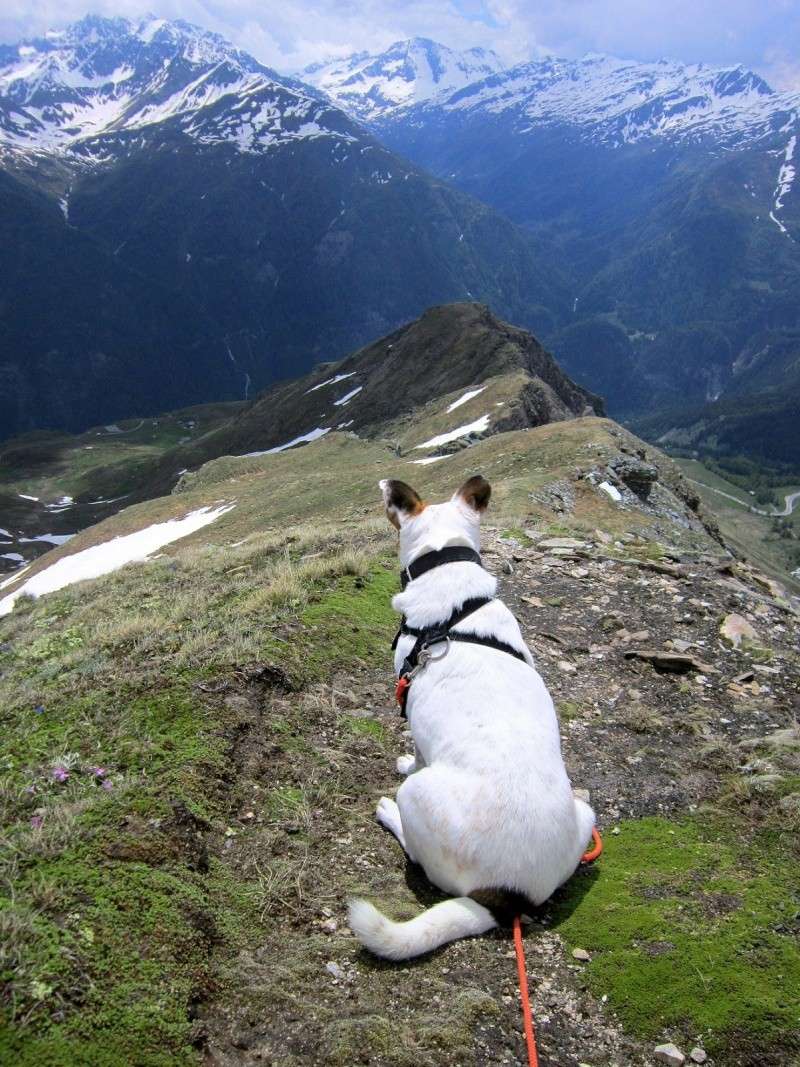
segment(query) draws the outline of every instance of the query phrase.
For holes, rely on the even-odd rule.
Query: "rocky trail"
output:
[[[776,1038],[745,1034],[720,1059],[706,1055],[705,1036],[690,1019],[636,1039],[624,1022],[633,1009],[616,987],[590,975],[594,952],[575,947],[574,916],[598,897],[628,847],[638,847],[633,820],[660,818],[664,852],[683,846],[684,817],[727,809],[731,799],[750,830],[774,823],[798,826],[798,709],[797,611],[769,579],[728,558],[660,550],[630,534],[615,542],[601,530],[586,540],[497,530],[484,533],[484,562],[500,578],[501,595],[517,614],[560,715],[564,752],[574,787],[588,791],[608,847],[596,868],[581,871],[527,926],[526,945],[542,1067],[592,1067],[684,1062],[656,1046],[675,1041],[689,1062],[734,1065],[788,1065],[798,1048],[797,1031]],[[232,970],[195,1006],[194,1041],[209,1066],[238,1067],[253,1064],[524,1065],[512,941],[507,930],[451,946],[400,967],[376,960],[359,947],[346,925],[346,899],[358,891],[380,902],[397,917],[410,917],[440,897],[372,817],[377,798],[398,788],[394,759],[407,748],[404,724],[393,705],[389,648],[384,669],[365,666],[299,693],[259,680],[222,689],[217,697],[241,713],[231,794],[235,808],[227,836],[208,834],[208,846],[238,873],[258,881],[268,935],[259,949],[241,952]],[[705,892],[694,872],[677,894],[712,924],[743,906],[736,892]],[[680,944],[643,934],[652,957],[676,955],[674,969],[681,971]],[[670,891],[657,883],[644,894],[665,895]]]

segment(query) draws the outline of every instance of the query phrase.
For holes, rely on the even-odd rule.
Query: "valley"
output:
[[[735,551],[776,577],[800,590],[800,514],[797,510],[800,493],[795,486],[782,486],[775,490],[776,499],[785,501],[783,506],[773,505],[769,507],[757,504],[754,497],[737,485],[727,481],[697,461],[676,458],[676,463],[695,488],[706,506],[714,513],[726,542]],[[791,512],[786,511],[791,501]]]
[[[0,574],[8,573],[31,562],[43,552],[123,508],[142,485],[142,478],[165,452],[206,433],[231,417],[239,405],[232,403],[191,408],[150,419],[130,419],[91,429],[82,434],[32,433],[0,443]]]

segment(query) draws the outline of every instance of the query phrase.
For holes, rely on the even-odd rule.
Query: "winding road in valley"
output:
[[[785,495],[785,501],[783,509],[763,510],[755,507],[745,500],[694,479],[688,479],[692,483],[733,501],[743,506],[753,513],[768,517],[787,517],[791,515],[800,500],[800,490]]]
[[[785,499],[785,505],[783,511],[774,511],[772,515],[785,517],[791,515],[794,509],[800,501],[800,491],[786,494]]]

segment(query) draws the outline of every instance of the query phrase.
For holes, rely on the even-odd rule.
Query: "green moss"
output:
[[[582,709],[580,705],[571,701],[559,701],[557,704],[558,717],[563,722],[567,722],[573,719],[580,717]]]
[[[606,993],[625,1026],[651,1040],[667,1029],[690,1037],[702,1031],[708,1051],[721,1055],[736,1048],[743,1032],[764,1050],[774,1045],[782,1049],[797,1031],[797,1004],[800,997],[800,950],[791,932],[798,906],[796,878],[777,835],[745,841],[732,826],[721,826],[700,817],[673,822],[655,818],[621,824],[622,834],[605,838],[605,853],[597,866],[578,875],[558,897],[556,924],[569,943],[589,950],[593,957],[585,972],[596,993]]]
[[[0,865],[6,882],[13,880],[14,894],[0,895],[0,915],[4,944],[0,978],[12,995],[3,1004],[0,1028],[0,1062],[24,1065],[88,1064],[118,1067],[135,1062],[146,1067],[197,1062],[190,1040],[189,1004],[210,989],[212,945],[223,959],[258,928],[258,906],[252,888],[205,854],[201,832],[225,816],[231,801],[224,779],[229,768],[230,736],[238,721],[236,712],[203,696],[189,675],[153,690],[133,669],[125,680],[79,693],[47,674],[47,657],[19,655],[27,648],[23,639],[11,665],[18,675],[32,679],[43,711],[30,698],[8,722],[10,758],[2,784],[7,849]],[[47,638],[57,659],[70,655],[71,626],[60,630],[56,619]],[[40,649],[37,605],[29,639]],[[68,778],[60,783],[51,772],[56,765],[68,768]],[[111,789],[104,790],[94,770],[99,765]]]
[[[501,537],[512,539],[524,547],[534,546],[535,542],[519,527],[510,527],[502,532]]]
[[[386,734],[386,730],[382,723],[377,720],[369,718],[365,718],[347,717],[345,720],[347,727],[351,732],[357,735],[371,738],[383,744],[387,739]]]
[[[307,607],[300,618],[310,634],[310,640],[304,649],[306,669],[324,677],[332,667],[340,667],[359,659],[368,663],[378,664],[387,662],[389,644],[397,625],[397,616],[391,606],[391,597],[399,590],[396,576],[392,571],[375,568],[366,579],[348,576],[342,579],[317,602]]]
[[[19,1064],[136,1064],[153,1065],[196,1062],[189,1046],[188,1004],[210,987],[210,947],[223,939],[233,952],[254,920],[255,904],[248,891],[235,884],[229,871],[214,862],[203,875],[178,862],[164,869],[140,862],[114,862],[88,842],[64,851],[60,856],[38,864],[35,878],[45,878],[53,890],[47,912],[19,903],[6,907],[7,918],[12,907],[19,921],[26,921],[27,940],[15,975],[3,974],[4,980],[14,980],[19,1005],[28,1002],[24,1026],[0,1033],[0,1061]],[[18,901],[26,901],[33,883],[24,874],[18,885]]]

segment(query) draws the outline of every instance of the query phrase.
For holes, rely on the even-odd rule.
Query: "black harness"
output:
[[[408,635],[416,638],[415,644],[402,664],[396,688],[396,698],[401,710],[401,715],[405,718],[408,693],[412,680],[428,663],[445,657],[450,642],[455,641],[480,645],[506,653],[523,662],[527,662],[523,653],[505,642],[491,636],[481,636],[471,633],[451,632],[453,628],[479,609],[492,601],[490,597],[470,598],[453,612],[447,620],[421,629],[409,627],[404,616],[391,647],[394,652],[401,636]],[[452,547],[428,553],[414,561],[401,573],[401,585],[404,590],[409,582],[437,567],[451,562],[474,562],[482,566],[481,556],[472,549],[464,547]],[[436,655],[430,650],[438,645],[444,645],[441,653]]]

